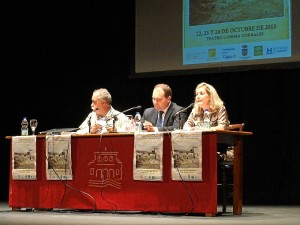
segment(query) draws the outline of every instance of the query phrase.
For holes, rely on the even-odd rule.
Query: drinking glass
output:
[[[129,118],[128,119],[126,122],[126,127],[125,128],[127,132],[134,132],[134,123],[133,116],[131,115],[125,115]]]
[[[32,131],[32,135],[35,135],[35,131],[38,124],[38,123],[37,119],[31,119],[30,122],[30,126]]]

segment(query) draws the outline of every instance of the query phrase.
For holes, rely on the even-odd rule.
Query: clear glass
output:
[[[126,126],[125,128],[127,132],[134,132],[135,128],[135,125],[134,120],[132,115],[125,115],[129,118],[128,119],[126,122]]]
[[[30,126],[32,133],[32,135],[35,135],[35,131],[38,124],[38,123],[37,119],[31,119],[30,122]]]
[[[200,129],[201,127],[200,116],[198,115],[194,115],[193,119],[194,125],[194,129]]]
[[[98,128],[96,132],[97,134],[102,133],[103,127],[104,129],[103,125],[100,120],[96,120],[95,123],[96,126],[97,124]]]

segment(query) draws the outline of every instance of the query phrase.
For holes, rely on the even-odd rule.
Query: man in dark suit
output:
[[[153,90],[152,97],[153,107],[145,109],[142,118],[143,128],[151,132],[158,131],[171,131],[175,129],[181,129],[183,125],[187,119],[187,111],[183,112],[176,114],[176,113],[184,108],[171,101],[172,97],[172,91],[170,87],[166,84],[157,84]]]

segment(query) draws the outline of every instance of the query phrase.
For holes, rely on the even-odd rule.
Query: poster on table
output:
[[[155,133],[139,132],[135,132],[134,137],[134,146],[133,169],[133,180],[156,181],[162,181],[163,179],[163,133]]]
[[[202,181],[202,131],[173,131],[171,133],[172,155],[172,160],[171,167],[172,165],[171,174],[172,180],[185,181]]]
[[[71,148],[71,135],[47,135],[46,138],[46,174],[47,180],[73,180],[72,171]]]
[[[15,180],[35,180],[37,179],[36,172],[36,136],[13,136],[12,139],[12,179]]]

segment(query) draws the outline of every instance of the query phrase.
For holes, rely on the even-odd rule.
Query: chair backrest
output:
[[[230,124],[227,128],[227,130],[236,131],[243,131],[245,126],[245,123],[241,123],[237,124]]]

